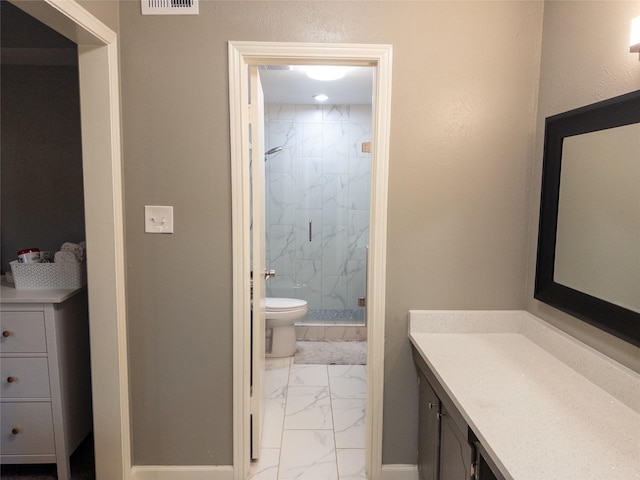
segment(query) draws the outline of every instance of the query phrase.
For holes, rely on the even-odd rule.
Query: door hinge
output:
[[[250,412],[257,412],[258,410],[259,404],[259,400],[256,396],[252,395],[251,394],[250,401]]]
[[[256,122],[256,115],[257,109],[253,107],[253,105],[248,103],[247,108],[247,113],[250,125],[251,124],[255,124]]]

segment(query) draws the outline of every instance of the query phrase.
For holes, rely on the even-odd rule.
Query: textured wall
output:
[[[640,372],[640,350],[577,319],[533,299],[532,295],[535,276],[535,264],[540,195],[545,117],[602,100],[640,89],[640,62],[637,53],[629,54],[630,23],[632,18],[640,15],[640,1],[601,1],[593,2],[554,1],[545,3],[543,40],[537,125],[536,154],[532,165],[530,226],[528,283],[527,287],[528,311],[547,320],[581,340],[635,370]]]
[[[198,17],[141,17],[138,2],[122,2],[120,8],[129,339],[131,377],[134,464],[232,464],[232,398],[231,231],[227,40],[319,42],[391,43],[394,49],[390,159],[383,463],[414,464],[417,444],[417,391],[407,332],[407,311],[411,308],[523,308],[525,301],[528,189],[534,135],[543,3],[537,2],[287,2],[202,1]],[[144,235],[142,207],[146,204],[174,205],[175,235]]]
[[[118,32],[119,14],[119,1],[111,0],[77,0],[79,4],[115,32]],[[140,2],[137,2],[139,9],[140,7]]]
[[[9,262],[17,259],[16,252],[21,249],[35,247],[43,251],[57,251],[65,241],[79,242],[85,239],[84,209],[80,125],[78,67],[66,66],[44,66],[2,65],[1,142],[1,246],[2,272],[10,271]]]

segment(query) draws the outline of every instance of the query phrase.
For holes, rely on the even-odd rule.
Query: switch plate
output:
[[[371,153],[371,142],[363,142],[361,146],[362,147],[361,149],[363,153]]]
[[[173,206],[145,206],[145,233],[173,233]]]

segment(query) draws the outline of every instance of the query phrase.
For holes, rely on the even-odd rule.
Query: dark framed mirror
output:
[[[640,90],[607,100],[549,117],[545,121],[544,155],[536,275],[534,298],[583,320],[628,342],[640,347]]]

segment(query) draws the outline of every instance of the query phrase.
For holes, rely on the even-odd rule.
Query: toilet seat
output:
[[[282,298],[266,297],[265,302],[265,312],[278,312],[293,311],[301,309],[306,309],[307,303],[305,300],[289,298]]]
[[[267,327],[278,327],[288,325],[293,325],[295,321],[304,318],[307,312],[307,304],[306,300],[287,298],[266,297],[265,302],[265,315]]]

